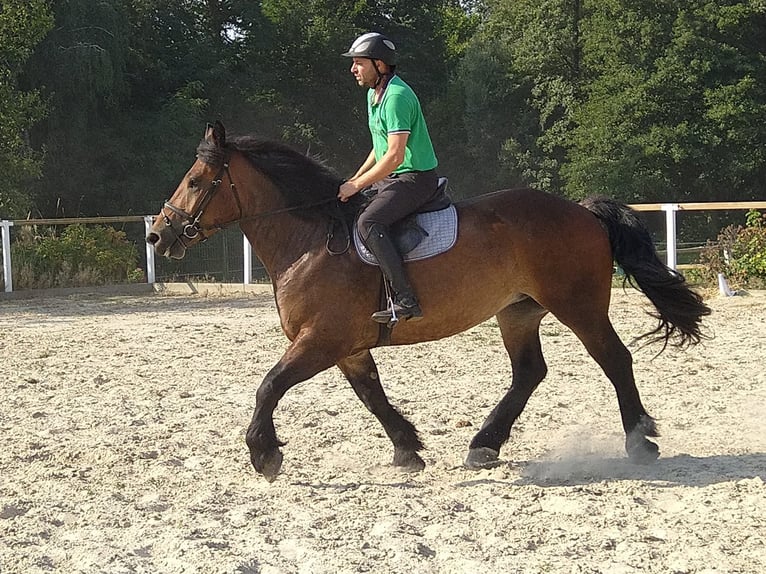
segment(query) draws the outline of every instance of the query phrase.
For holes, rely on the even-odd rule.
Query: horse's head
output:
[[[182,259],[188,247],[206,239],[219,230],[242,217],[240,200],[229,172],[229,157],[226,145],[226,135],[224,125],[218,121],[213,125],[208,124],[202,141],[199,146],[196,160],[179,184],[171,198],[166,201],[146,238],[147,242],[153,245],[157,253],[176,259]]]
[[[187,248],[205,239],[217,231],[234,223],[248,222],[248,227],[271,228],[278,232],[288,230],[293,237],[297,224],[304,226],[307,236],[316,237],[315,229],[327,230],[327,221],[336,221],[341,217],[349,226],[364,199],[359,193],[346,203],[338,202],[337,193],[342,180],[329,168],[314,159],[282,143],[260,139],[254,136],[239,136],[227,141],[224,125],[217,121],[214,126],[208,125],[203,139],[197,149],[197,159],[186,174],[170,199],[166,201],[146,238],[159,254],[178,259],[183,257]]]

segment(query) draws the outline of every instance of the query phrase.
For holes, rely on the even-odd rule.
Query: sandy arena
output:
[[[271,485],[252,471],[244,441],[258,383],[286,347],[269,288],[259,293],[239,296],[119,295],[74,295],[43,299],[0,300],[0,439],[0,573],[176,574],[503,573],[705,574],[766,573],[766,292],[726,298],[713,293],[708,302],[715,312],[704,322],[713,339],[685,352],[671,349],[654,359],[658,346],[634,350],[634,366],[644,405],[659,422],[661,458],[654,466],[637,466],[626,461],[616,396],[609,382],[572,333],[548,316],[541,337],[550,372],[531,400],[501,454],[503,464],[490,470],[468,471],[461,466],[469,441],[509,383],[510,365],[492,321],[450,339],[406,348],[373,350],[389,399],[416,424],[426,445],[424,472],[404,475],[388,466],[394,450],[376,420],[364,408],[336,368],[290,390],[275,413],[278,436],[287,443],[281,475]],[[642,295],[615,289],[610,315],[625,342],[655,326]]]

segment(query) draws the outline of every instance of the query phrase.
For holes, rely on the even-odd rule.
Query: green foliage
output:
[[[56,25],[39,45],[30,61],[25,78],[28,84],[36,86],[49,102],[51,113],[30,132],[30,141],[35,148],[46,150],[46,160],[41,178],[30,187],[38,213],[47,216],[108,215],[126,213],[126,205],[115,208],[126,195],[115,191],[113,184],[129,178],[127,162],[133,159],[132,153],[143,151],[146,146],[130,151],[127,145],[128,136],[121,131],[121,120],[133,111],[129,82],[133,75],[128,63],[143,63],[138,52],[131,53],[130,40],[136,31],[129,21],[128,0],[116,0],[112,2],[93,2],[89,0],[54,0],[50,2]],[[151,73],[151,69],[141,70],[143,78]],[[145,122],[142,129],[149,128],[149,123]],[[137,131],[135,122],[130,131]]]
[[[699,201],[755,199],[763,194],[763,182],[766,175],[766,132],[762,127],[766,119],[766,91],[763,84],[765,62],[759,40],[766,32],[763,10],[754,3],[696,0],[645,2],[608,0],[593,8],[584,31],[584,61],[591,77],[575,114],[576,126],[568,137],[569,157],[563,171],[568,195],[575,197],[601,192],[628,201]]]
[[[468,181],[473,181],[473,195],[502,187],[504,183],[522,183],[523,177],[520,158],[511,151],[517,149],[527,152],[532,141],[531,135],[535,133],[535,120],[526,103],[530,89],[529,82],[507,71],[510,53],[493,41],[474,38],[457,72],[464,99],[462,114],[466,127],[466,137],[462,147],[475,165],[481,166],[483,173],[477,178],[473,167],[466,175]]]
[[[51,13],[45,0],[0,0],[0,172],[4,182],[0,189],[0,217],[21,216],[31,204],[23,184],[29,179],[39,176],[42,154],[32,150],[27,141],[26,131],[44,116],[46,109],[43,101],[34,89],[25,91],[19,88],[18,78],[35,45],[41,40],[53,24]]]
[[[248,120],[261,120],[255,125],[260,133],[284,139],[303,148],[319,151],[324,159],[342,173],[353,173],[369,153],[370,141],[366,125],[366,108],[364,90],[359,88],[349,72],[349,60],[340,56],[361,32],[376,31],[389,35],[395,42],[400,56],[398,69],[404,79],[413,86],[423,104],[427,117],[431,116],[430,102],[443,96],[451,67],[456,65],[475,19],[462,12],[457,0],[419,0],[375,2],[362,2],[355,0],[309,0],[305,2],[286,0],[263,0],[259,34],[243,29],[244,58],[251,63],[241,89],[259,116],[254,118],[252,111],[246,111]],[[429,125],[436,129],[435,122],[429,119]]]
[[[396,42],[401,55],[399,71],[420,97],[440,161],[440,172],[450,177],[455,198],[505,187],[531,185],[575,198],[600,192],[629,202],[762,199],[766,174],[766,67],[762,40],[766,35],[763,2],[695,0],[337,0],[109,0],[0,0],[0,174],[0,216],[23,217],[31,207],[42,216],[111,215],[154,212],[188,167],[205,122],[221,118],[232,134],[250,133],[283,140],[325,160],[342,175],[353,172],[369,151],[363,93],[348,72],[348,61],[339,56],[359,33],[370,30],[388,33]]]
[[[478,180],[491,184],[490,189],[504,186],[524,184],[555,192],[561,189],[559,172],[565,157],[565,136],[571,128],[572,110],[582,77],[579,31],[582,17],[580,3],[566,0],[516,1],[495,0],[490,2],[491,13],[472,39],[460,67],[458,79],[465,89],[465,105],[464,120],[469,127],[467,151],[485,172]],[[473,172],[468,176],[477,179]]]
[[[53,229],[42,229],[36,235],[31,228],[24,226],[10,249],[14,268],[14,285],[19,288],[75,287],[141,281],[144,275],[138,265],[136,246],[127,241],[125,233],[106,226],[89,226],[76,224],[65,227],[59,234]]]
[[[728,226],[721,231],[716,243],[708,245],[701,255],[701,260],[713,279],[719,273],[723,273],[735,288],[740,287],[762,288],[766,287],[766,215],[752,209],[747,215],[745,226]]]
[[[707,0],[599,0],[488,0],[488,15],[472,39],[461,65],[460,81],[465,85],[465,121],[470,127],[466,150],[485,171],[575,198],[603,193],[626,201],[741,200],[762,198],[766,169],[766,62],[760,40],[766,33],[762,4],[735,1],[718,3]]]

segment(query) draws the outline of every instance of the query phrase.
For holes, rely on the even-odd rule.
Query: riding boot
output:
[[[393,293],[393,303],[391,308],[373,313],[372,318],[375,322],[386,323],[400,319],[419,320],[423,315],[416,297],[408,280],[402,259],[392,239],[386,226],[379,224],[373,224],[365,241],[366,246],[375,255],[382,272],[392,287]]]

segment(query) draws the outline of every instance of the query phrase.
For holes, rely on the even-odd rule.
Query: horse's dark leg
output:
[[[510,357],[513,371],[512,385],[506,394],[492,411],[471,442],[465,464],[468,468],[480,468],[493,465],[497,460],[501,446],[509,437],[512,425],[523,410],[533,391],[546,375],[547,369],[542,353],[539,335],[539,327],[541,319],[547,313],[533,299],[527,299],[503,309],[497,316],[505,347]]]
[[[380,422],[394,446],[393,465],[405,468],[409,470],[421,470],[426,466],[417,452],[424,447],[418,437],[415,427],[390,404],[381,385],[376,365],[369,351],[364,351],[339,361],[337,365],[349,381],[354,391],[368,409]]]
[[[564,314],[555,314],[563,323],[570,327],[583,343],[589,353],[600,366],[615,388],[626,438],[626,451],[632,461],[643,464],[655,461],[659,455],[659,447],[654,442],[647,440],[647,436],[658,437],[654,419],[648,415],[641,401],[635,382],[632,364],[632,356],[615,331],[606,313],[602,313],[592,308],[582,310],[575,314],[571,306]]]
[[[250,453],[251,462],[256,471],[260,473],[270,482],[275,479],[281,467],[282,457],[279,447],[283,445],[277,438],[273,420],[273,413],[279,401],[290,388],[299,383],[332,366],[335,362],[314,349],[310,349],[298,339],[288,349],[281,359],[267,374],[258,389],[256,395],[256,404],[252,420],[246,433],[246,440]]]

